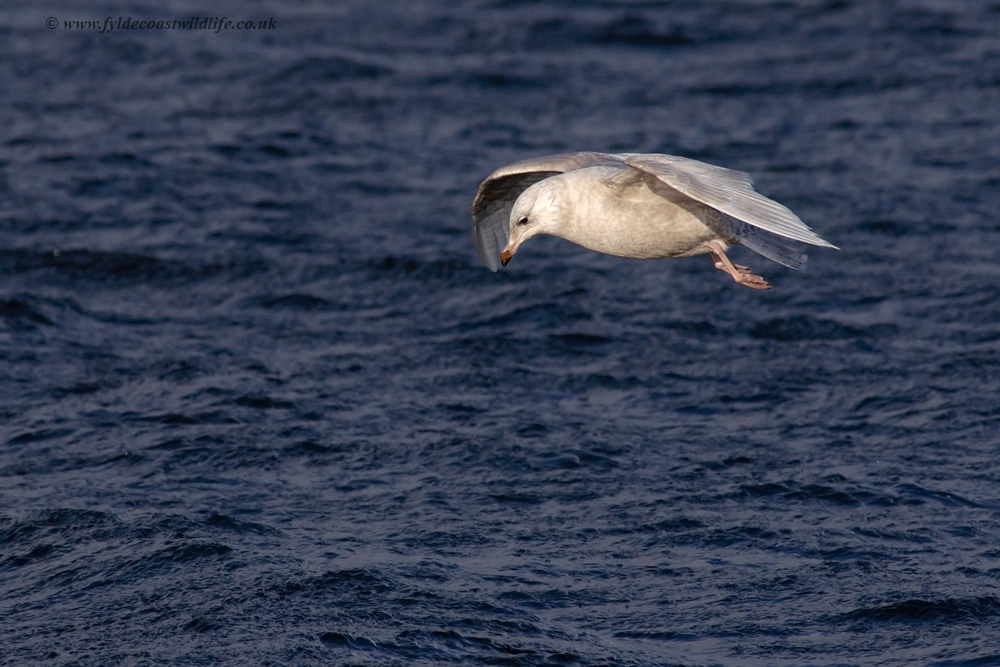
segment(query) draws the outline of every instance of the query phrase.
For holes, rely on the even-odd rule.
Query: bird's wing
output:
[[[481,184],[474,201],[472,211],[473,237],[476,251],[481,260],[494,272],[500,268],[499,253],[509,240],[509,216],[515,202],[522,192],[535,183],[551,176],[587,167],[605,164],[622,164],[622,159],[609,154],[590,152],[576,152],[529,159],[511,164],[493,171]]]
[[[753,188],[750,176],[745,173],[711,165],[686,158],[657,154],[634,154],[622,156],[625,164],[653,175],[667,185],[692,198],[735,218],[767,232],[812,245],[837,248],[816,234],[786,207],[756,192]]]

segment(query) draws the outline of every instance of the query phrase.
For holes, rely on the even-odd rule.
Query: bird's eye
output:
[[[528,217],[526,216],[522,216],[517,222],[518,225],[526,225],[528,222]]]

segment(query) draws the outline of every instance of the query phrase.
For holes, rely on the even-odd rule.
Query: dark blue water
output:
[[[220,664],[247,665],[1000,665],[1000,2],[763,0],[752,2],[246,2],[219,10],[183,0],[116,5],[17,1],[0,24],[0,603],[0,663],[5,665]],[[552,237],[531,241],[499,275],[479,265],[471,244],[469,210],[479,181],[498,165],[538,155],[579,150],[670,152],[749,172],[762,192],[787,205],[842,251],[813,250],[808,272],[793,272],[743,250],[733,254],[775,285],[766,294],[739,287],[705,258],[644,263],[599,256]],[[71,20],[168,20],[218,16],[277,21],[272,30],[88,30],[62,24]]]

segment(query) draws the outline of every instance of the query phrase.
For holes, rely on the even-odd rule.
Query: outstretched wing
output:
[[[635,154],[623,156],[625,164],[656,176],[659,180],[682,193],[719,211],[767,232],[812,245],[837,248],[816,234],[786,207],[758,193],[753,189],[751,178],[745,173],[711,165],[686,158],[657,154]]]
[[[509,240],[509,216],[515,202],[522,192],[533,184],[551,176],[587,167],[605,164],[622,164],[621,158],[607,154],[591,152],[576,152],[529,159],[499,168],[488,176],[479,187],[472,209],[473,238],[477,255],[493,272],[500,268],[499,253]]]

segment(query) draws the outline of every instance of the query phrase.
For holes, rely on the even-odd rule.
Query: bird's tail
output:
[[[807,261],[807,255],[799,250],[800,244],[781,236],[766,231],[730,216],[726,216],[729,230],[740,244],[778,263],[793,269],[803,269]]]

